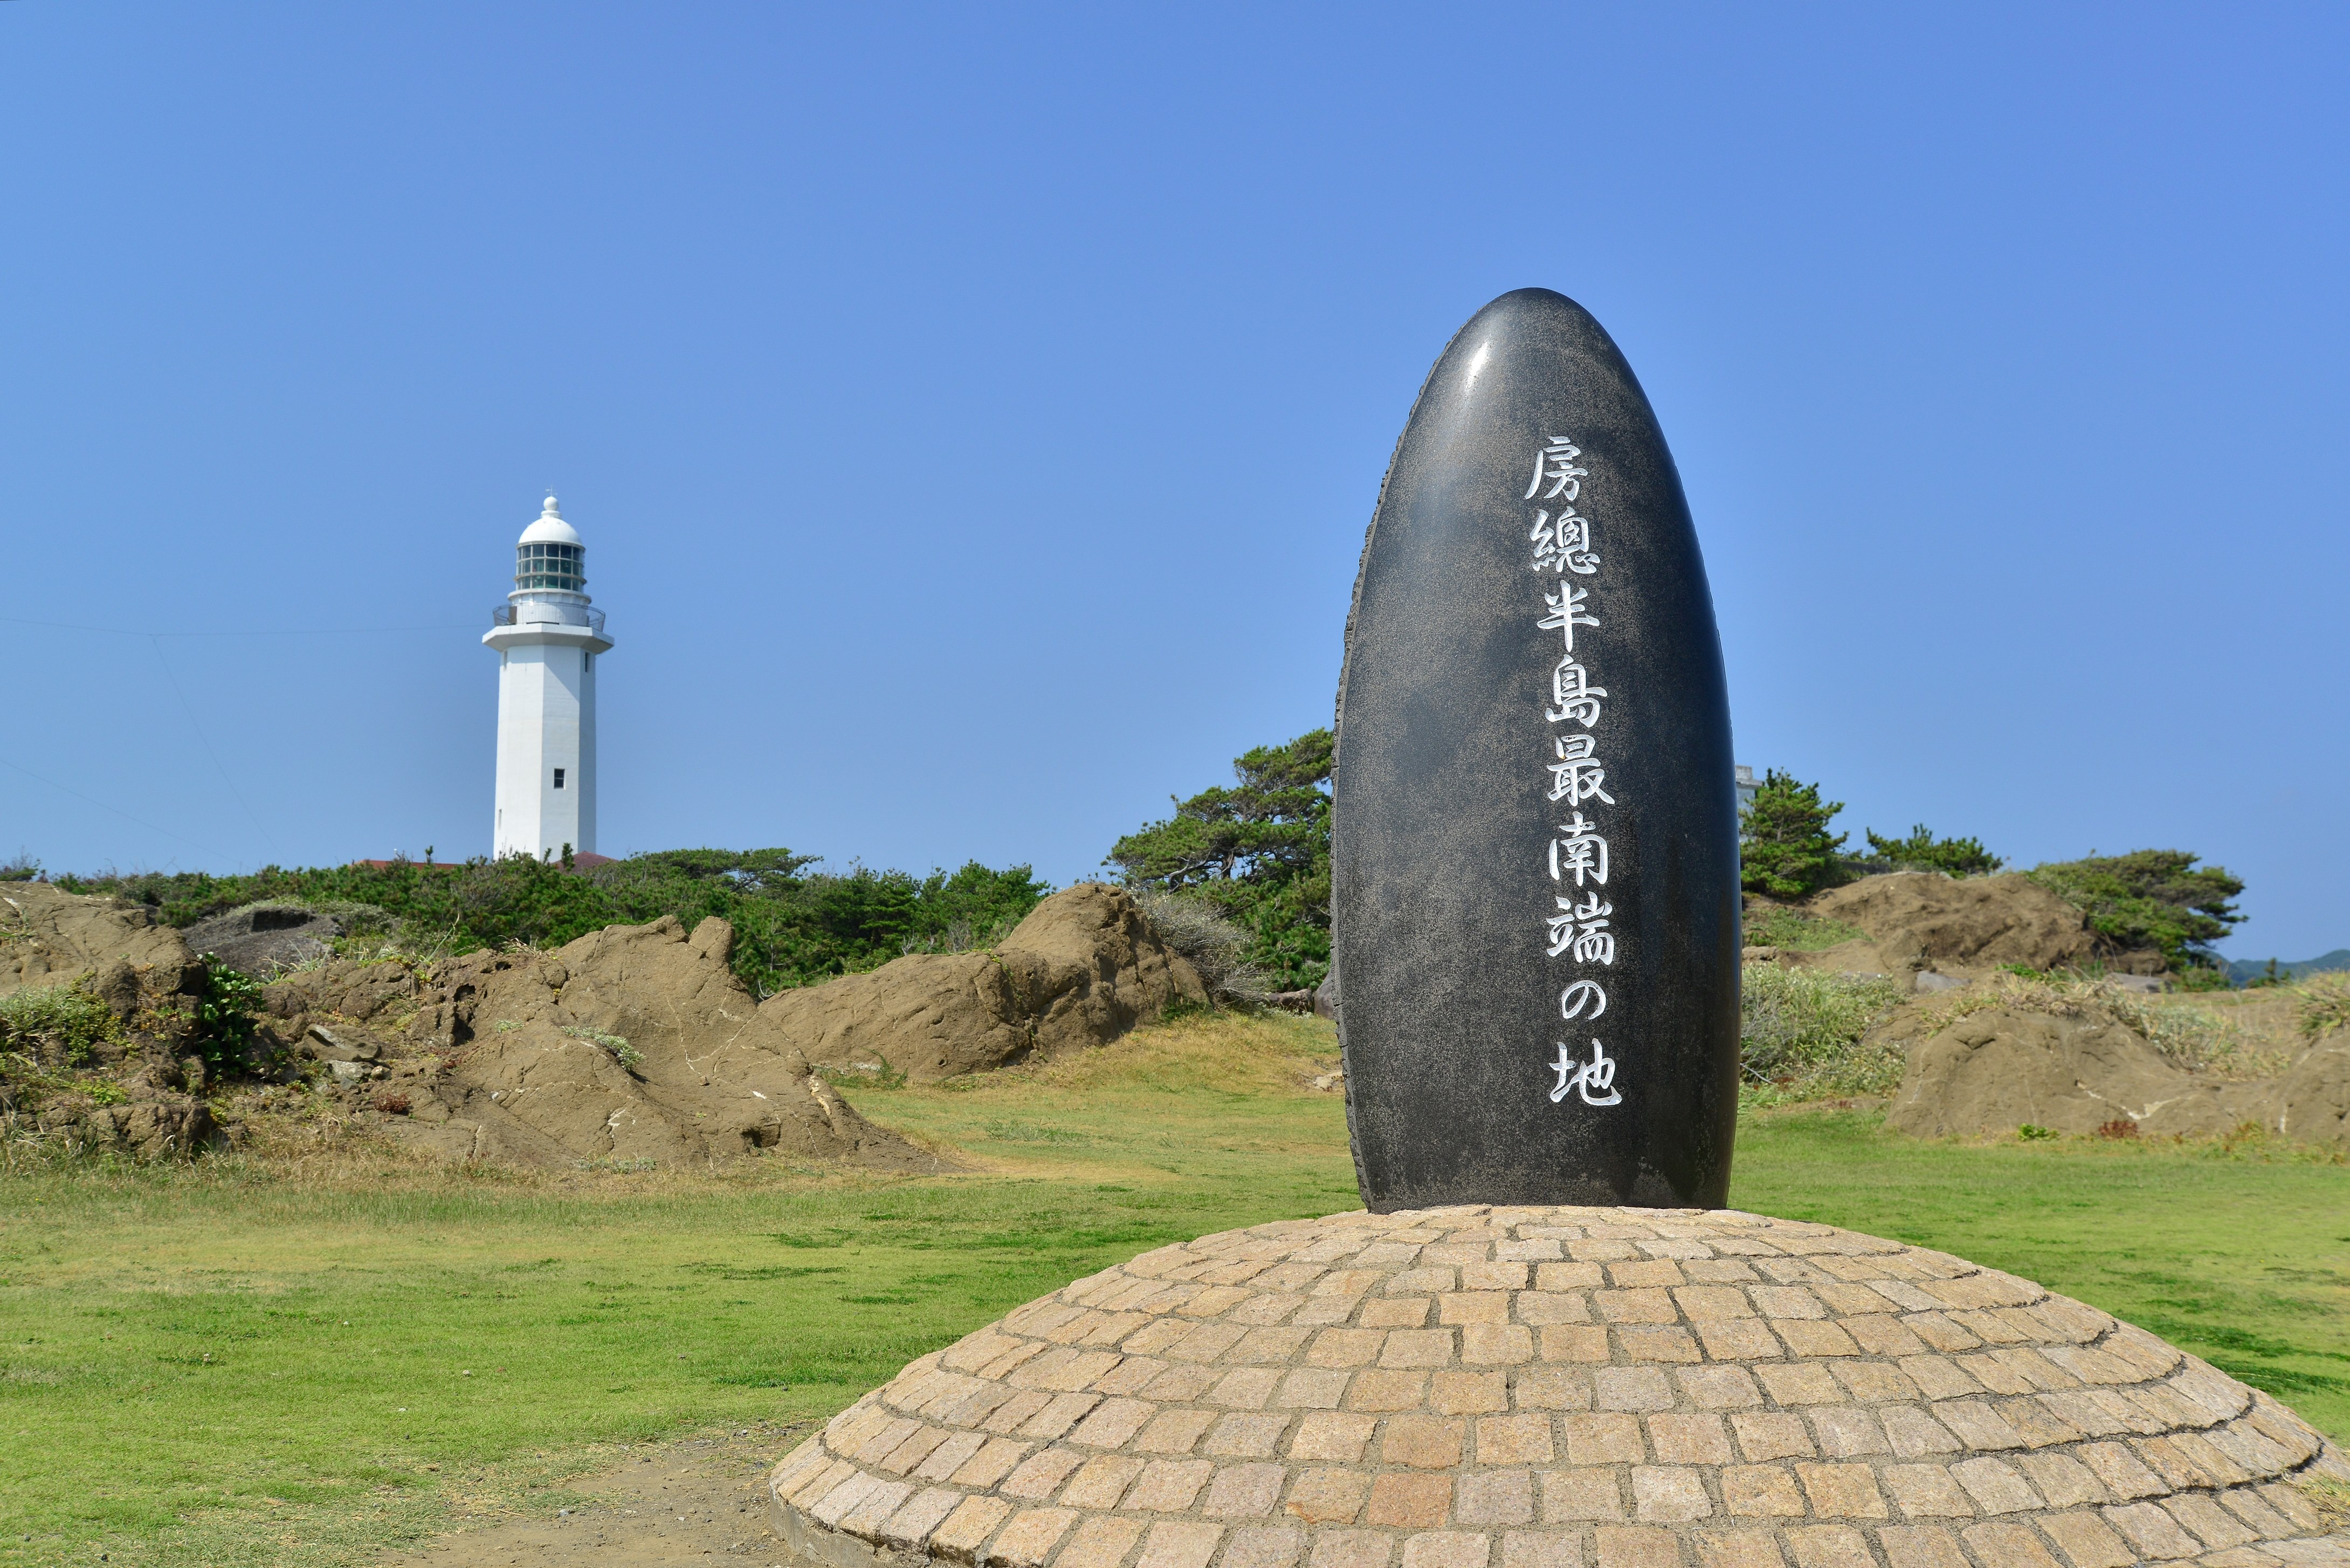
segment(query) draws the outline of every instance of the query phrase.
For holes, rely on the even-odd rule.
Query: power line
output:
[[[379,635],[416,632],[439,632],[473,630],[475,627],[442,624],[399,627],[340,627],[312,628],[265,628],[262,629],[159,631],[143,628],[128,628],[47,621],[0,615],[0,623],[105,635],[150,638],[214,638]]]
[[[213,745],[206,727],[200,722],[170,666],[158,639],[151,635],[151,645],[201,744],[231,793],[276,858],[283,860],[282,852],[232,779]]]
[[[235,860],[239,858],[189,839],[183,836],[60,784],[4,757],[0,757],[0,764],[78,799],[224,860]]]

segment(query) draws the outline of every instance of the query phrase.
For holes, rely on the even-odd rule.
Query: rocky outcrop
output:
[[[109,1105],[69,1094],[50,1101],[29,1119],[42,1133],[54,1134],[85,1152],[112,1151],[148,1160],[179,1158],[225,1146],[229,1138],[203,1100],[186,1095],[161,1093]]]
[[[833,1092],[793,1044],[760,1020],[755,1000],[729,967],[734,931],[723,919],[706,919],[691,934],[671,916],[647,925],[608,927],[553,951],[481,952],[438,966],[426,979],[403,963],[332,964],[273,984],[266,994],[281,1036],[297,1036],[310,1054],[356,1069],[346,1075],[367,1085],[389,1135],[450,1158],[532,1164],[644,1160],[696,1164],[767,1153],[897,1169],[939,1169],[939,1158],[867,1122]]]
[[[1162,942],[1127,892],[1103,884],[1080,884],[1044,900],[995,950],[981,952],[908,955],[870,972],[780,993],[761,1004],[761,1017],[815,1063],[872,1075],[900,1074],[911,1081],[929,1082],[1108,1043],[1178,1000],[1204,1003],[1208,993],[1191,964]]]
[[[1803,908],[1804,914],[1856,928],[1866,933],[1864,940],[1814,952],[1786,955],[1789,961],[1817,968],[1900,976],[1923,971],[1961,971],[2016,964],[2044,970],[2088,962],[2096,953],[2096,940],[2081,911],[2020,874],[1956,879],[1929,871],[1872,876],[1819,895]]]
[[[2083,1134],[2126,1124],[2151,1136],[2223,1134],[2251,1122],[2294,1139],[2350,1147],[2350,1044],[2336,1041],[2303,1053],[2290,1072],[2266,1083],[2232,1082],[2182,1068],[2128,1023],[2143,1012],[2101,1004],[2038,1003],[1997,971],[2012,964],[2044,971],[2099,963],[2107,975],[2095,992],[2126,994],[2159,990],[2164,964],[2161,953],[2108,951],[2080,911],[2024,875],[1952,879],[1931,872],[1872,876],[1820,895],[1801,907],[1802,914],[1861,929],[1864,938],[1821,950],[1749,950],[1749,959],[1891,977],[1921,996],[1873,1031],[1871,1044],[1900,1046],[1907,1061],[1903,1085],[1888,1112],[1888,1126],[1918,1136],[1996,1136],[2026,1125]],[[1928,996],[1959,991],[1974,1000],[1955,1009]]]
[[[206,988],[207,973],[174,929],[155,923],[146,909],[116,899],[73,895],[45,883],[0,884],[0,996],[72,986],[94,996],[113,1021],[113,1033],[69,1058],[37,1040],[13,1042],[12,1060],[0,1068],[0,1119],[86,1150],[114,1150],[147,1159],[182,1156],[224,1145],[234,1130],[218,1125],[203,1097],[210,1070],[191,1048],[197,1002]]]
[[[2091,1009],[2068,1015],[2011,1005],[1984,1008],[1947,1022],[1924,1010],[1898,1016],[1876,1038],[1905,1047],[1904,1080],[1887,1112],[1887,1127],[1917,1136],[1990,1136],[2033,1125],[2068,1134],[2109,1130],[2123,1123],[2147,1136],[2211,1136],[2252,1125],[2297,1142],[2350,1148],[2350,1033],[2334,1033],[2304,1050],[2282,1075],[2262,1081],[2229,1081],[2181,1069],[2132,1029]]]
[[[765,1154],[841,1160],[885,1169],[939,1169],[940,1158],[866,1121],[834,1091],[817,1067],[930,1081],[1107,1043],[1175,1002],[1208,1000],[1197,971],[1165,944],[1123,890],[1088,883],[1047,898],[993,951],[907,956],[878,971],[758,1002],[729,967],[735,933],[723,919],[610,927],[551,951],[520,948],[440,961],[326,960],[267,984],[261,1059],[307,1058],[300,1071],[377,1117],[386,1134],[450,1159],[539,1163],[619,1160],[700,1163]],[[154,1015],[159,986],[203,990],[206,972],[177,932],[153,925],[144,910],[35,887],[17,898],[20,935],[0,946],[9,984],[81,982],[124,1017]],[[149,1096],[136,1116],[121,1106],[82,1106],[90,1138],[141,1147],[187,1147],[207,1136],[208,1119],[173,1122],[163,1100]],[[122,1082],[163,1095],[203,1088],[204,1064],[192,1059]],[[316,941],[314,927],[261,920],[238,911],[255,939],[291,931]]]
[[[79,976],[120,966],[129,972],[165,968],[176,972],[192,966],[192,954],[177,930],[156,924],[146,909],[121,900],[72,895],[46,883],[0,883],[0,996],[19,989],[68,983]]]
[[[2300,1141],[2350,1148],[2350,1033],[2336,1033],[2314,1045],[2274,1085],[2273,1100],[2264,1112],[2264,1125],[2280,1136]]]
[[[2094,1017],[2064,1017],[2008,1006],[1970,1012],[1910,1047],[1902,1086],[1887,1112],[1887,1127],[1918,1137],[2008,1133],[2026,1124],[2069,1133],[2091,1133],[2120,1119],[2150,1135],[2212,1135],[2262,1117],[2273,1095],[2270,1085],[2225,1083],[2184,1072],[2165,1060],[2143,1037],[2116,1023]]]
[[[183,939],[193,952],[214,955],[221,962],[247,975],[268,976],[295,966],[331,957],[333,940],[344,933],[341,922],[334,917],[298,907],[258,903],[198,922],[183,930]]]
[[[393,1137],[452,1159],[567,1164],[606,1159],[700,1163],[765,1152],[893,1169],[938,1169],[940,1159],[859,1117],[759,1013],[754,998],[729,969],[733,931],[723,919],[705,919],[691,938],[675,919],[606,929],[554,951],[485,952],[425,969],[402,961],[329,961],[267,985],[256,1064],[272,1067],[288,1054],[316,1062],[317,1080]],[[216,1126],[204,1098],[209,1070],[184,1041],[207,971],[177,931],[155,925],[144,909],[33,883],[0,889],[0,992],[75,983],[97,996],[122,1027],[85,1074],[46,1062],[37,1085],[0,1080],[0,1111],[78,1147],[115,1148],[150,1158],[219,1145],[235,1130]],[[247,921],[245,936],[294,932],[317,940],[315,922]]]

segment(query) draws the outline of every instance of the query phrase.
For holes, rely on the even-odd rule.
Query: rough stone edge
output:
[[[812,1525],[797,1508],[784,1501],[769,1486],[769,1523],[790,1554],[806,1563],[829,1568],[870,1568],[882,1563],[893,1568],[912,1568],[936,1561],[926,1552],[904,1552],[866,1543],[854,1536]]]
[[[785,1502],[775,1483],[800,1451],[797,1448],[771,1471],[766,1480],[769,1525],[791,1556],[810,1568],[962,1568],[993,1560],[983,1549],[956,1555],[935,1553],[927,1549],[906,1551],[872,1543],[810,1520],[797,1506]],[[2275,1480],[2290,1485],[2321,1475],[2340,1484],[2350,1483],[2350,1454],[2328,1437],[2313,1457],[2279,1473]],[[2350,1547],[2350,1529],[2338,1529],[2293,1539]],[[2205,1552],[2184,1563],[2190,1568],[2218,1554]],[[2278,1542],[2261,1542],[2260,1549],[2272,1549]],[[2210,1494],[2210,1489],[2181,1489]]]

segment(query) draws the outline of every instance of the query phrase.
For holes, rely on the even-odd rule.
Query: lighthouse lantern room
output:
[[[604,615],[585,594],[584,548],[577,532],[561,516],[556,497],[546,497],[542,514],[523,532],[517,545],[515,587],[482,640],[501,656],[494,851],[498,857],[518,853],[543,859],[595,851],[597,799],[595,674],[597,658],[614,645],[604,634]]]

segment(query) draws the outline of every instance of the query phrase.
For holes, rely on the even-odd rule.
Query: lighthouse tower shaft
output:
[[[501,656],[494,852],[498,857],[518,853],[543,859],[596,849],[597,798],[596,680],[598,657],[614,646],[603,632],[603,615],[585,594],[584,547],[550,495],[542,514],[518,541],[515,587],[482,640]]]

